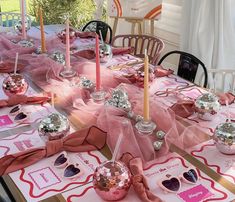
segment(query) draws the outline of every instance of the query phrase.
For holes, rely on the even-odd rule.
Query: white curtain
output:
[[[183,5],[182,23],[181,46],[181,50],[191,53],[203,61],[207,68],[228,69],[235,69],[235,4],[235,0],[184,0]]]

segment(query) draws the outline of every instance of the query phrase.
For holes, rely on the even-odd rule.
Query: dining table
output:
[[[45,30],[47,53],[37,55],[36,50],[40,43],[40,27],[32,27],[26,34],[34,43],[34,47],[21,47],[14,42],[20,38],[12,29],[0,33],[0,52],[1,62],[9,61],[14,62],[16,52],[20,53],[18,65],[22,65],[20,72],[29,84],[26,94],[28,96],[38,96],[53,95],[53,100],[38,105],[26,104],[22,105],[24,112],[30,117],[26,122],[16,123],[9,114],[12,107],[0,107],[0,158],[37,148],[45,147],[46,141],[39,133],[38,128],[42,119],[53,113],[58,113],[67,117],[70,123],[70,128],[68,134],[90,127],[96,126],[107,133],[106,144],[94,151],[72,152],[67,152],[70,161],[78,163],[83,171],[83,175],[75,180],[65,178],[63,169],[55,168],[54,163],[59,154],[55,154],[37,161],[31,165],[6,174],[2,176],[5,186],[17,201],[43,201],[47,202],[60,201],[103,201],[96,193],[93,187],[93,175],[96,169],[101,163],[111,159],[119,134],[123,132],[123,139],[117,157],[121,158],[123,153],[130,153],[134,156],[142,158],[143,166],[143,174],[147,179],[149,190],[164,201],[186,202],[193,201],[235,201],[235,155],[225,155],[218,150],[213,139],[215,128],[221,123],[228,121],[235,122],[235,103],[231,103],[227,106],[223,104],[211,120],[201,120],[196,111],[183,118],[171,108],[181,100],[185,100],[193,102],[201,95],[208,93],[209,89],[201,87],[178,76],[169,68],[150,65],[154,72],[149,84],[150,116],[157,126],[156,130],[153,135],[140,135],[135,128],[134,114],[141,118],[143,111],[143,99],[144,95],[143,82],[136,74],[144,65],[144,60],[128,53],[113,54],[108,61],[101,62],[101,85],[106,94],[105,101],[97,102],[93,100],[90,93],[93,89],[84,87],[82,81],[87,80],[95,85],[96,79],[96,62],[95,57],[79,54],[95,48],[95,38],[82,38],[78,37],[71,44],[71,66],[77,73],[75,77],[67,79],[61,77],[60,73],[65,66],[51,57],[56,51],[65,54],[65,46],[57,36],[64,29],[64,25],[46,25]],[[181,176],[182,172],[192,167],[196,168],[200,179],[193,185],[182,182],[178,193],[165,193],[158,185],[158,181],[169,173],[173,176]],[[131,107],[131,112],[113,105],[110,100],[115,89],[126,93]],[[157,151],[152,144],[156,141],[156,131],[163,131],[167,134],[162,141],[164,146]],[[119,201],[143,201],[137,196],[135,188],[131,187],[126,197]],[[1,86],[10,73],[0,73]],[[1,87],[0,92],[0,100],[9,99]],[[124,119],[128,124],[123,129]]]

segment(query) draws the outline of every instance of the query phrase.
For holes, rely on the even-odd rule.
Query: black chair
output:
[[[106,23],[102,21],[101,21],[94,20],[89,22],[83,27],[82,31],[96,32],[99,36],[100,35],[100,31],[98,30],[101,30],[102,36],[104,41],[108,42],[110,44],[112,40],[112,30],[110,26]],[[107,40],[109,41],[106,41]]]
[[[203,69],[204,73],[204,82],[203,87],[207,88],[208,79],[208,75],[207,70],[203,62],[197,58],[193,55],[182,51],[172,51],[170,52],[169,52],[162,57],[158,63],[158,65],[162,65],[160,64],[170,55],[175,54],[179,54],[180,56],[178,66],[178,70],[177,75],[185,79],[194,83],[194,82],[197,72],[199,64]]]

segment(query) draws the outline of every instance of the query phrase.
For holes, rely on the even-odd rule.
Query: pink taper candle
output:
[[[21,0],[21,16],[22,30],[22,38],[25,39],[26,39],[26,33],[25,18],[25,0]]]
[[[100,73],[100,64],[99,49],[99,38],[97,33],[96,36],[96,89],[98,92],[101,88]]]
[[[149,117],[149,61],[146,49],[145,51],[144,68],[144,110],[143,108],[144,114],[143,112],[144,121],[148,121],[150,120]]]
[[[65,58],[66,62],[65,60],[66,64],[66,68],[70,68],[71,67],[70,62],[70,38],[69,23],[69,18],[67,18],[66,23],[66,60]]]

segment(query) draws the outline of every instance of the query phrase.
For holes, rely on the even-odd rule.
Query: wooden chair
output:
[[[235,93],[235,70],[229,69],[207,69],[209,81],[208,84],[209,82],[208,88],[210,88],[216,91],[217,92],[225,92],[229,91]],[[204,75],[202,75],[201,78],[202,82],[204,79]]]
[[[149,55],[149,60],[151,64],[156,65],[158,61],[160,55],[164,47],[164,42],[160,39],[159,38],[147,35],[118,35],[114,37],[112,41],[112,46],[117,46],[116,44],[120,43],[119,44],[119,46],[126,47],[134,47],[134,51],[133,55],[138,56],[136,57],[144,58],[145,54],[144,56],[145,49],[147,49],[148,57]]]
[[[181,51],[179,51],[175,50],[177,51],[172,51],[167,53],[162,57],[158,63],[158,65],[161,65],[162,63],[168,56],[176,54],[180,55],[178,66],[178,70],[177,75],[185,79],[194,83],[197,73],[199,65],[200,66],[201,66],[203,71],[204,77],[204,82],[202,86],[206,88],[207,87],[208,79],[208,75],[207,70],[203,62],[193,55],[192,54]]]
[[[101,29],[102,36],[104,40],[105,41],[110,44],[112,40],[112,30],[110,26],[106,23],[102,21],[95,20],[88,22],[82,29],[82,31],[86,31],[95,32],[99,35],[100,35],[100,31]]]

